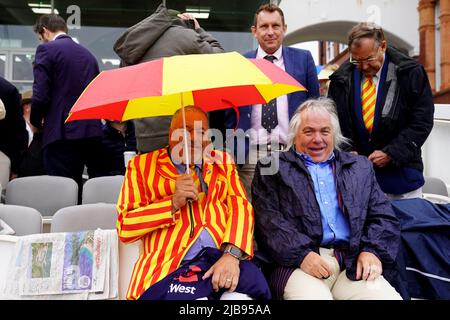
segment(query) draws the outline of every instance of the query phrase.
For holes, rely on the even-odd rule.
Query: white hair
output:
[[[308,111],[325,111],[330,115],[331,125],[334,141],[334,148],[341,151],[341,146],[349,143],[349,139],[343,136],[340,127],[339,121],[336,110],[336,106],[333,100],[326,98],[319,98],[317,99],[310,99],[301,104],[295,112],[289,124],[289,129],[287,139],[287,146],[286,150],[289,150],[294,144],[294,140],[297,133],[301,125],[301,113]]]

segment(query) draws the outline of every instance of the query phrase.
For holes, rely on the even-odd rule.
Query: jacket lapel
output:
[[[350,204],[354,203],[353,197],[357,196],[358,190],[358,186],[352,185],[354,179],[344,179],[343,175],[345,168],[352,166],[356,161],[356,157],[351,155],[347,153],[341,152],[335,150],[336,162],[336,170],[337,190],[340,194],[342,199],[342,206],[341,210],[347,219],[351,230],[358,230],[359,221],[361,217],[359,213],[355,215],[355,210],[349,210],[348,208]]]
[[[288,48],[283,46],[282,49],[282,54],[286,73],[290,74],[293,78],[297,78],[293,75],[295,75],[294,65],[293,61],[294,61],[293,57],[291,57],[291,52]],[[288,105],[289,119],[290,119],[298,106],[294,106],[293,110],[291,110],[291,105],[292,94],[288,94],[287,96],[288,100]]]
[[[160,152],[156,160],[157,164],[156,169],[158,174],[163,177],[170,180],[176,180],[179,175],[180,175],[174,165],[169,156],[168,149],[168,147],[165,148],[160,150]]]

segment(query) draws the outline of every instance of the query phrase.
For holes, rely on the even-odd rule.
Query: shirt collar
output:
[[[68,35],[66,33],[61,31],[62,32],[59,32],[56,34],[52,40],[56,40],[59,36],[64,35]]]
[[[261,47],[260,45],[257,50],[257,53],[256,58],[262,59],[266,56],[268,55],[272,55],[276,57],[278,61],[280,61],[282,57],[282,46],[276,50],[273,54],[269,54],[264,51]]]
[[[386,53],[384,53],[383,57],[384,55],[383,63],[378,71],[373,77],[374,78],[378,79],[376,80],[380,79],[382,70],[384,65],[386,62]]]
[[[180,174],[185,174],[186,170],[186,165],[183,163],[178,163],[180,164],[175,163],[169,155],[170,158],[175,167]],[[194,167],[195,168],[199,171],[197,172],[202,172],[202,164],[195,164]],[[190,167],[192,168],[192,164]]]
[[[307,154],[296,151],[295,151],[298,157],[306,164],[312,165],[312,164],[316,165],[321,164],[328,164],[334,160],[335,159],[335,155],[334,152],[332,152],[328,159],[319,163],[314,162],[312,158],[308,155]]]

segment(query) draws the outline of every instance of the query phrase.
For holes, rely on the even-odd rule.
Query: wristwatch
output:
[[[238,248],[234,246],[230,245],[227,245],[225,248],[224,253],[226,253],[240,260],[242,260],[244,259],[244,255],[242,251]]]

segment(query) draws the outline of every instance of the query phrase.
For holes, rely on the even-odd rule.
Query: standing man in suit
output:
[[[236,116],[235,112],[231,109],[226,111],[226,129],[238,128],[243,130],[237,130],[231,138],[233,139],[232,146],[236,145],[234,154],[238,154],[236,161],[239,165],[239,174],[249,196],[250,196],[250,188],[257,160],[269,152],[283,149],[286,145],[289,121],[297,108],[301,103],[310,98],[319,97],[319,85],[315,65],[310,51],[281,46],[288,26],[285,23],[283,11],[277,6],[273,4],[264,4],[256,12],[251,30],[259,45],[257,49],[243,55],[248,58],[267,59],[288,73],[304,86],[308,90],[281,96],[265,105],[253,105],[239,108],[240,116]],[[239,154],[245,145],[245,163],[239,158]],[[230,137],[227,137],[227,146],[230,148]]]
[[[86,120],[64,123],[72,106],[89,83],[96,77],[99,72],[98,64],[95,57],[85,48],[73,41],[71,37],[67,35],[67,27],[63,17],[53,14],[39,16],[33,29],[43,43],[37,47],[35,58],[33,91],[30,121],[37,128],[43,127],[43,160],[45,169],[49,175],[63,176],[73,178],[82,187],[82,175],[85,165],[87,165],[89,177],[99,176],[101,160],[97,153],[101,146],[102,129],[100,120]]]
[[[388,46],[382,29],[373,23],[362,22],[350,30],[348,42],[350,53],[350,60],[344,63],[330,78],[329,96],[336,102],[339,119],[344,136],[352,141],[350,150],[367,157],[373,164],[378,183],[383,191],[391,199],[416,198],[422,196],[422,186],[424,185],[423,164],[421,156],[421,148],[433,128],[434,106],[430,84],[423,66],[393,47]]]

